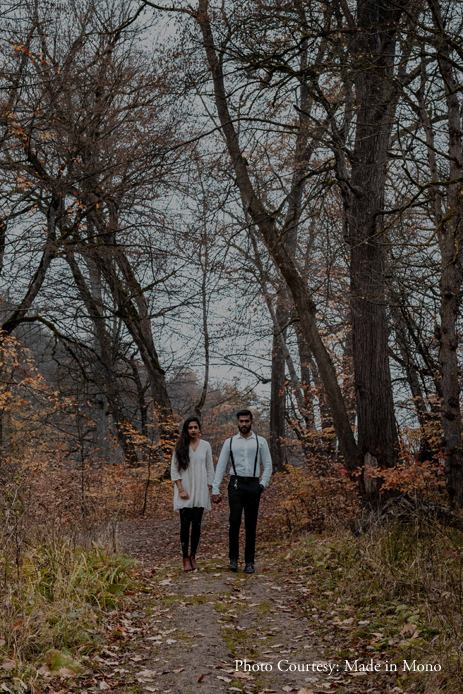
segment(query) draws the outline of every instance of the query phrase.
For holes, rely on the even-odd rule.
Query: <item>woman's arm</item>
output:
[[[185,491],[183,488],[181,479],[177,479],[176,481],[175,479],[175,483],[179,492],[180,498],[187,500],[189,499],[189,495]]]
[[[171,479],[176,485],[179,492],[180,498],[185,500],[189,499],[189,495],[184,490],[182,484],[182,477],[178,469],[178,465],[176,457],[175,452],[173,453],[171,464]]]

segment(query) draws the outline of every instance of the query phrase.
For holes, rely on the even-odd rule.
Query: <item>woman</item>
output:
[[[210,489],[214,476],[211,446],[208,442],[201,440],[201,429],[199,419],[193,415],[184,422],[181,434],[175,446],[171,466],[171,479],[175,483],[174,496],[174,509],[180,512],[180,534],[183,556],[183,571],[190,571],[198,568],[195,557],[200,537],[202,516],[204,509],[211,510]],[[190,524],[191,526],[191,548],[189,552],[190,536]]]

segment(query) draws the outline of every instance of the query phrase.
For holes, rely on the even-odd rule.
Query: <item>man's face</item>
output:
[[[248,416],[240,416],[238,419],[238,427],[241,434],[248,434],[252,427],[252,419]]]

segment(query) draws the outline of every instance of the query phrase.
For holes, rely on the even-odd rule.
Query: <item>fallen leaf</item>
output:
[[[177,642],[176,639],[167,639],[166,642],[167,644],[171,645]]]
[[[234,677],[239,679],[254,680],[255,678],[250,673],[238,671],[234,673]]]
[[[1,638],[0,639],[0,647],[3,647],[4,646],[6,642],[5,639]]]
[[[9,671],[14,670],[16,666],[16,661],[5,657],[3,660],[2,665],[2,669]]]
[[[181,672],[186,668],[182,667],[181,668],[173,670],[172,672],[176,674],[177,674]]]
[[[232,681],[232,679],[225,677],[221,676],[217,676],[217,679],[224,681],[228,683]]]
[[[144,670],[136,674],[136,678],[140,681],[144,680],[145,679],[153,679],[156,675],[156,671],[152,670]]]
[[[77,672],[72,669],[68,667],[61,667],[57,672],[58,676],[65,678],[75,677],[77,673]]]
[[[415,624],[408,622],[410,623],[405,624],[400,633],[400,634],[404,634],[409,633],[415,635],[415,631],[417,634],[418,632],[417,628]]]
[[[72,676],[83,673],[84,669],[81,664],[69,656],[55,649],[50,649],[45,655],[46,664],[50,669],[51,671],[60,673],[63,670],[73,670],[72,675],[60,675],[63,676]]]
[[[7,692],[11,692],[11,691],[7,686],[5,683],[3,683],[0,685],[2,690]]]
[[[198,683],[202,682],[205,676],[205,674],[203,674],[199,677],[198,682]]]
[[[147,685],[146,685],[143,687],[144,691],[154,692],[158,692],[159,690],[155,687]]]
[[[288,692],[297,691],[297,689],[293,687],[286,685],[282,687],[282,689],[283,691]]]
[[[106,690],[111,689],[110,685],[109,685],[104,681],[100,681],[99,685],[99,689],[102,690]]]
[[[314,694],[313,689],[309,688],[303,688],[299,690],[298,690],[297,694]]]

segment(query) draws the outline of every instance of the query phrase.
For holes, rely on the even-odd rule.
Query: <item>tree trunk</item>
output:
[[[393,62],[395,54],[395,24],[400,16],[396,3],[376,0],[358,0],[358,31],[355,43],[358,68],[355,78],[356,94],[358,105],[351,180],[353,192],[347,212],[347,219],[351,250],[350,274],[356,406],[358,421],[358,450],[361,465],[383,468],[394,466],[397,461],[398,443],[388,353],[388,323],[384,274],[384,236],[382,229],[387,160],[392,117],[394,112],[392,94]],[[363,475],[363,490],[368,501],[378,503],[381,480]]]

